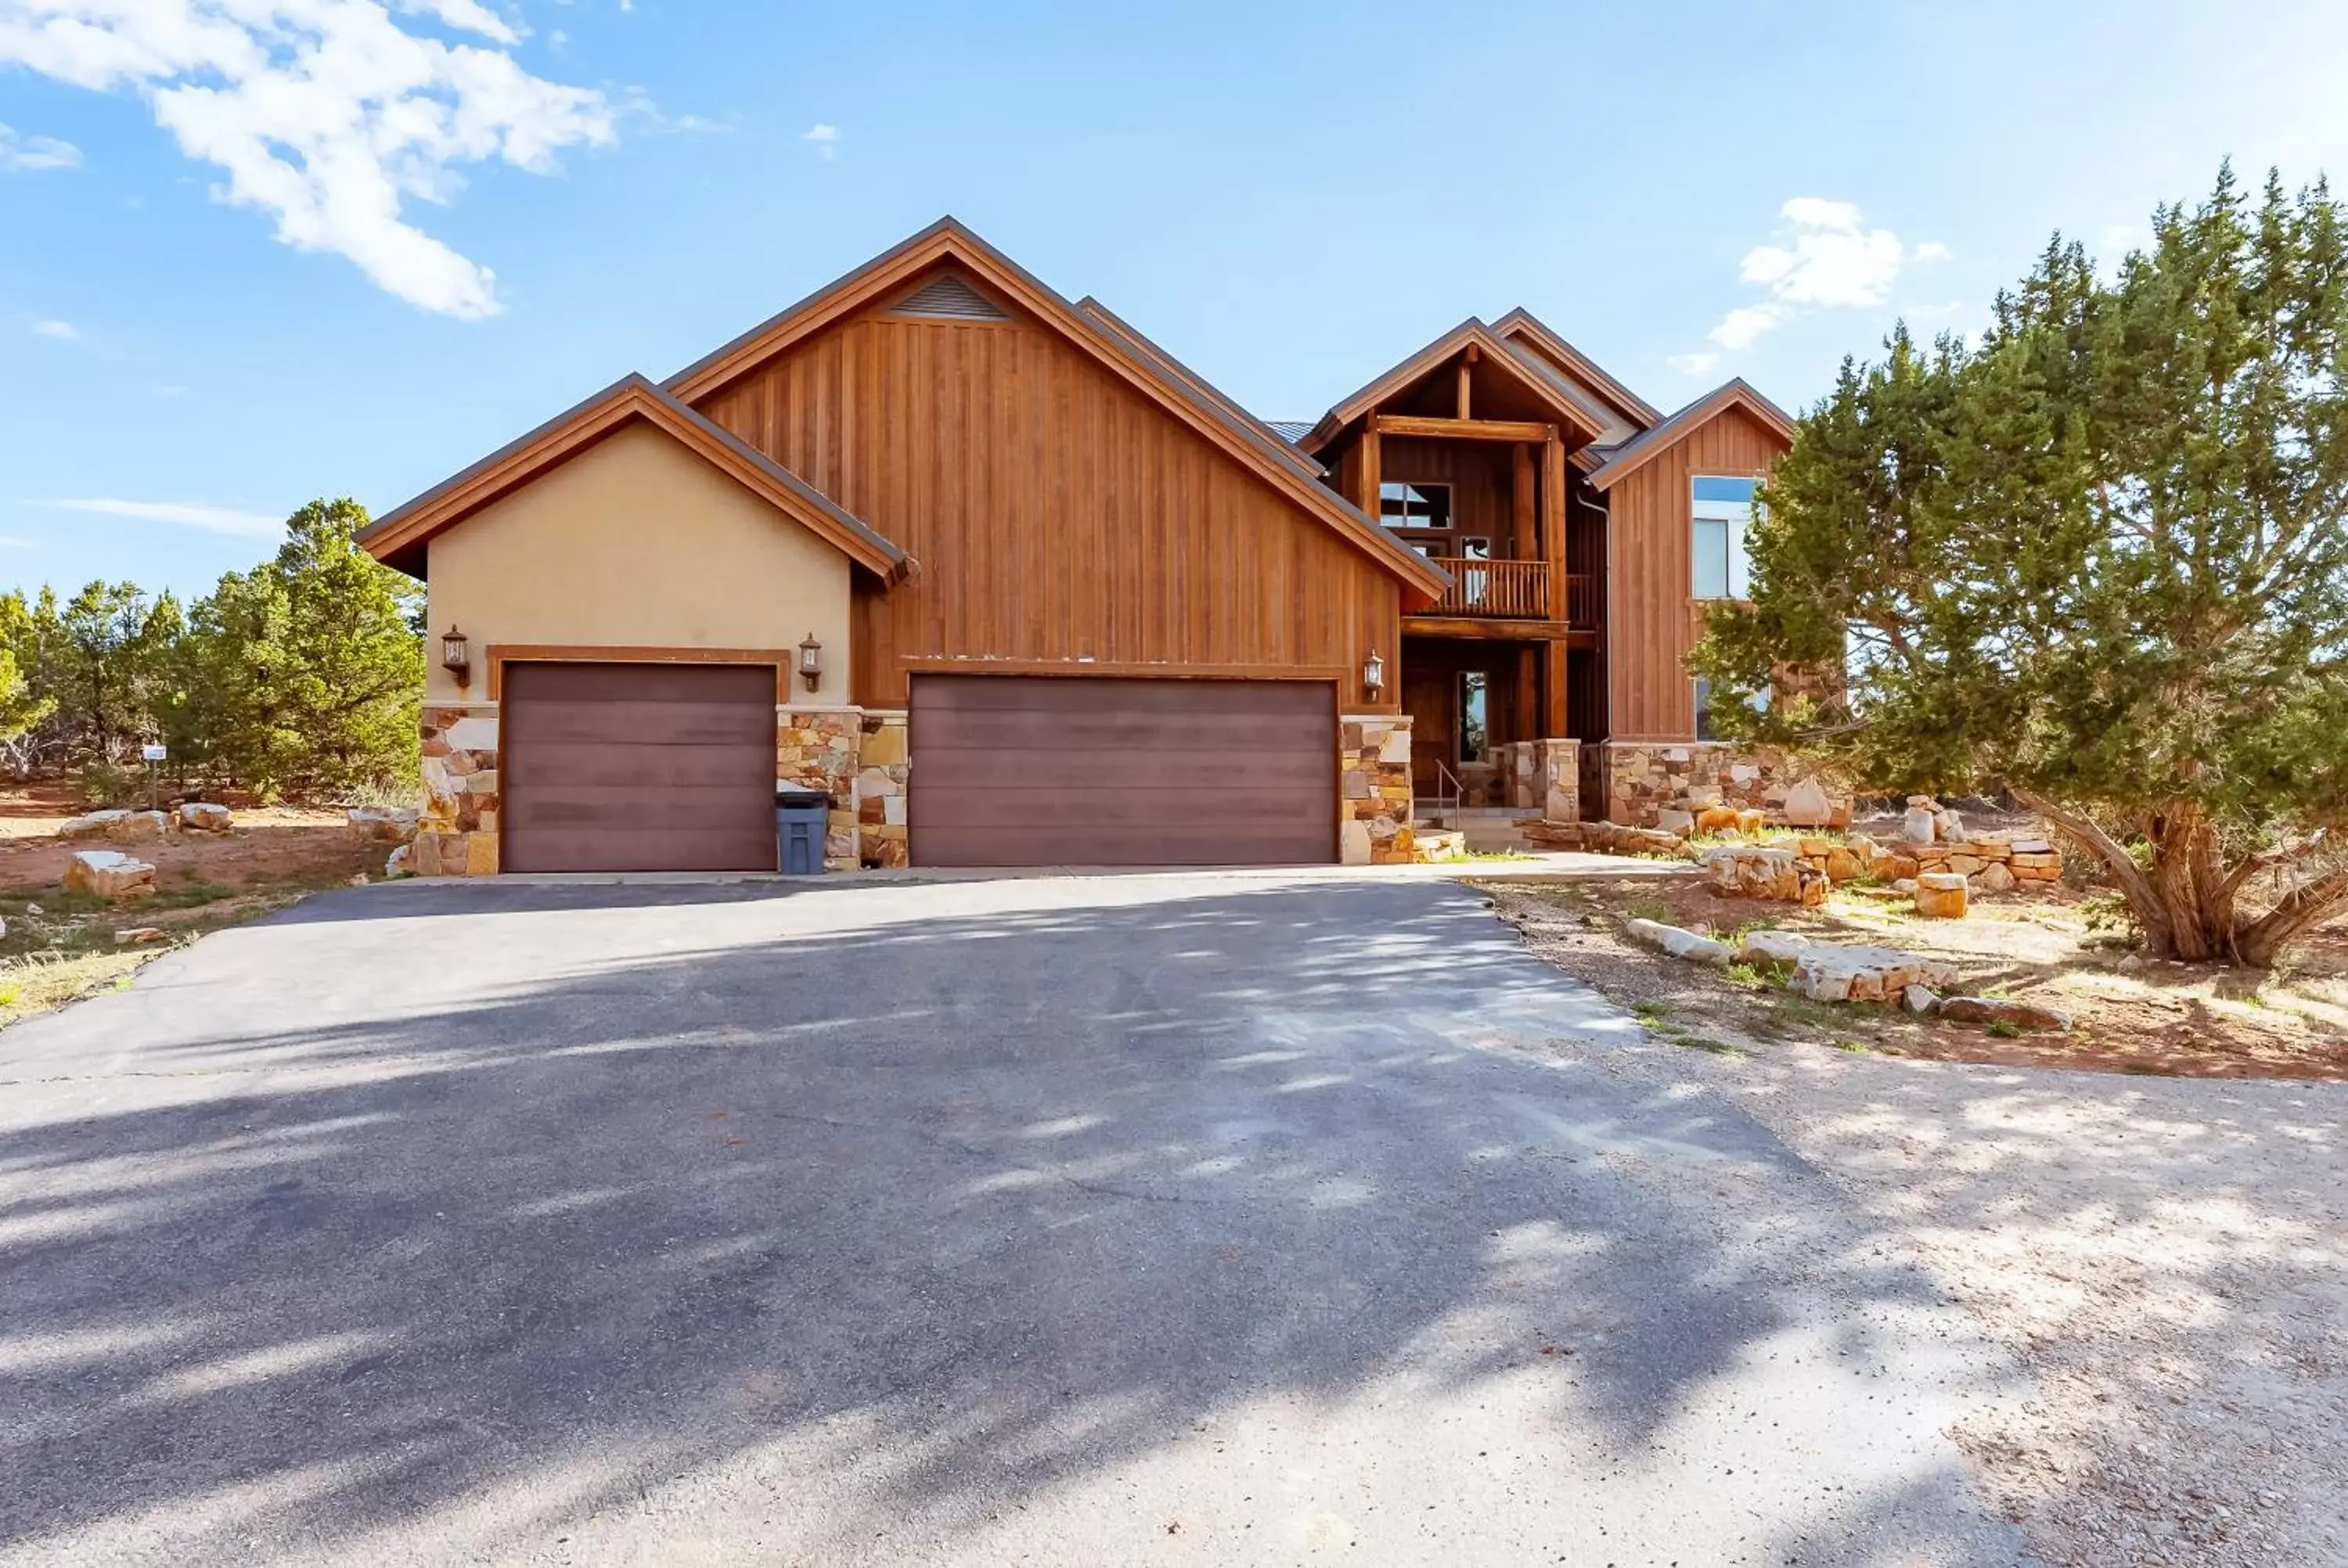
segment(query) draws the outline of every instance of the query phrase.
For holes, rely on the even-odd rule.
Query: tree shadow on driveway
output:
[[[1236,1560],[1292,1553],[1335,1517],[1353,1540],[1580,1545],[1737,1539],[1849,1562],[1932,1542],[1947,1561],[2000,1561],[1941,1440],[1956,1368],[1912,1354],[1902,1327],[1946,1310],[1913,1276],[1873,1263],[1809,1171],[1741,1115],[1545,1055],[1545,1041],[1636,1028],[1522,953],[1476,897],[1451,887],[1126,879],[713,898],[699,890],[417,889],[354,918],[342,895],[160,961],[139,988],[0,1037],[0,1549],[232,1559],[298,1552],[375,1561],[507,1555],[563,1541],[704,1542],[703,1555],[1138,1557],[1159,1549],[1168,1510],[1191,1510],[1188,1547]]]

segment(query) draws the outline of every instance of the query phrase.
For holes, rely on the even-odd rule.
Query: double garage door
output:
[[[911,717],[910,855],[917,866],[1304,864],[1334,859],[1336,836],[1336,716],[1327,683],[939,675],[913,679]],[[756,870],[776,866],[773,809],[776,687],[772,667],[613,663],[511,664],[502,673],[502,865],[510,871]]]

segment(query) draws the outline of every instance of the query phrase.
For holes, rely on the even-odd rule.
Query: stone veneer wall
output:
[[[1771,749],[1742,752],[1715,742],[1655,743],[1601,743],[1598,775],[1604,783],[1606,820],[1625,825],[1653,826],[1664,809],[1694,810],[1715,804],[1764,812],[1781,821],[1788,790],[1805,777],[1816,777],[1828,794],[1837,827],[1849,825],[1851,795],[1816,772]]]
[[[776,774],[778,785],[825,792],[831,803],[824,851],[827,869],[854,869],[857,865],[854,831],[857,770],[862,723],[860,710],[850,707],[818,708],[778,707]]]
[[[1411,720],[1408,714],[1340,716],[1340,762],[1342,783],[1340,806],[1341,861],[1346,865],[1410,863],[1415,856],[1414,804],[1411,773]]]
[[[418,876],[487,876],[499,870],[499,709],[494,703],[426,707],[420,718],[421,775],[425,797],[411,855],[411,868]]]
[[[871,710],[863,713],[856,785],[857,805],[853,824],[855,865],[874,867],[901,867],[909,865],[908,789],[910,775],[908,716],[905,712]]]
[[[1505,804],[1511,808],[1538,810],[1545,820],[1560,822],[1579,821],[1581,791],[1580,743],[1568,737],[1509,743],[1500,748],[1508,787]]]

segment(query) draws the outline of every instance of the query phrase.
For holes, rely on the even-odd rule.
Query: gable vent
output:
[[[898,315],[997,322],[1009,320],[1006,313],[958,276],[948,274],[932,280],[896,302],[890,313]]]

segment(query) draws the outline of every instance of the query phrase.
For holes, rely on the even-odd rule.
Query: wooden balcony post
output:
[[[1464,422],[1471,419],[1470,400],[1471,377],[1469,369],[1479,360],[1479,347],[1471,343],[1467,347],[1457,370],[1457,418]]]
[[[1563,443],[1554,436],[1543,444],[1540,482],[1542,554],[1548,565],[1549,619],[1558,621],[1568,620],[1569,598],[1566,549],[1567,475]],[[1569,733],[1568,650],[1565,641],[1557,639],[1545,644],[1544,714],[1541,739],[1565,737]]]
[[[1539,559],[1536,521],[1536,488],[1533,447],[1520,443],[1512,447],[1511,500],[1512,507],[1510,555],[1516,559]]]
[[[1380,504],[1381,472],[1380,439],[1375,411],[1372,410],[1365,421],[1358,449],[1359,483],[1361,492],[1358,504],[1373,523],[1382,522]]]

